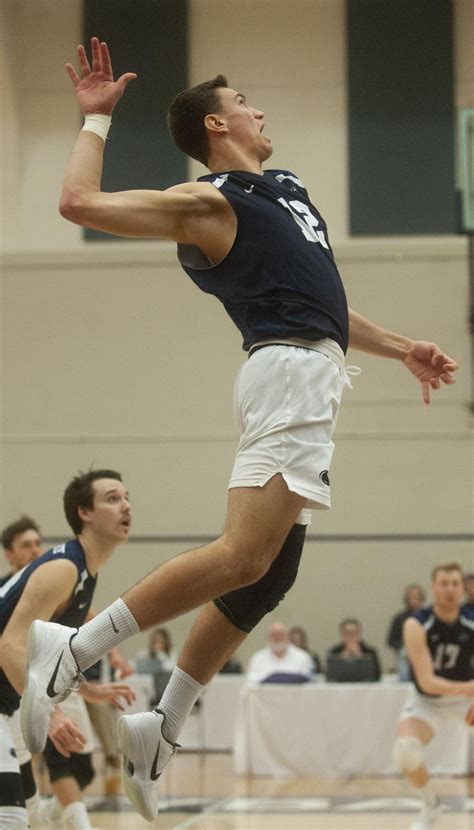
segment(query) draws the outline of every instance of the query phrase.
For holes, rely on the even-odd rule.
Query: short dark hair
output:
[[[358,627],[360,630],[362,627],[361,622],[357,619],[352,617],[348,617],[348,618],[343,619],[340,623],[339,627],[341,632],[342,632],[344,628],[348,625],[354,625]]]
[[[29,530],[33,530],[41,535],[41,534],[38,524],[33,519],[26,515],[22,515],[18,520],[5,527],[1,535],[1,543],[3,548],[7,550],[11,550],[14,539],[17,535],[21,534]]]
[[[85,473],[81,472],[71,480],[64,492],[63,500],[64,510],[68,523],[76,536],[81,533],[84,524],[78,513],[78,507],[93,508],[94,493],[93,492],[93,484],[96,480],[106,478],[114,479],[121,482],[122,478],[120,473],[109,469],[91,470]]]
[[[206,115],[221,111],[221,103],[217,93],[217,89],[229,87],[225,75],[217,75],[215,78],[197,85],[178,94],[172,102],[168,112],[167,121],[170,132],[176,145],[182,152],[206,165],[209,153],[209,146],[207,132],[204,122]]]

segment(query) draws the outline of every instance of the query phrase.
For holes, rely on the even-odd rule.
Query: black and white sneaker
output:
[[[171,758],[176,753],[178,746],[167,741],[162,732],[164,714],[157,710],[121,717],[118,723],[118,744],[123,755],[122,766],[122,778],[125,790],[131,802],[139,813],[147,820],[151,821],[159,814],[158,781],[164,768]]]
[[[50,720],[55,705],[66,698],[71,692],[79,687],[85,679],[80,672],[70,646],[71,638],[77,634],[77,630],[54,623],[35,620],[29,628],[27,647],[27,671],[25,679],[25,686],[20,706],[20,716],[23,735],[27,747],[32,754],[42,752],[46,744]]]

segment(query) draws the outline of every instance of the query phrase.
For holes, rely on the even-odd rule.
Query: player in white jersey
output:
[[[394,761],[423,799],[420,813],[410,830],[426,830],[433,827],[441,810],[441,805],[431,785],[429,773],[424,762],[423,747],[435,739],[440,723],[449,719],[465,722],[466,727],[474,725],[474,614],[463,608],[463,575],[460,565],[455,562],[437,565],[432,574],[433,605],[418,611],[404,623],[404,642],[410,664],[415,690],[401,714],[397,740],[394,747]]]

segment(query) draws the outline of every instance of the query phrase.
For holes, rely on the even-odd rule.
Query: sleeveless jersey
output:
[[[214,266],[197,246],[178,244],[178,257],[183,268],[200,289],[217,297],[243,336],[243,349],[248,350],[252,344],[265,339],[296,337],[313,341],[328,337],[336,341],[345,353],[348,345],[348,311],[345,293],[329,242],[326,224],[312,203],[302,182],[291,172],[283,170],[268,170],[262,175],[241,171],[201,176],[198,181],[211,182],[227,198],[237,217],[237,232],[233,246],[225,258]]]
[[[416,612],[413,616],[422,626],[426,632],[427,644],[432,658],[435,674],[440,677],[454,681],[466,681],[474,679],[474,615],[463,607],[457,620],[453,623],[445,623],[437,617],[430,606]],[[415,673],[411,668],[411,677],[419,693],[429,697],[438,697],[433,695],[427,695],[419,688]]]
[[[4,630],[11,617],[31,575],[44,563],[58,559],[66,559],[70,561],[76,566],[77,574],[76,584],[73,595],[67,607],[58,615],[51,620],[72,627],[78,627],[83,624],[87,616],[92,600],[98,577],[93,577],[88,572],[84,550],[78,540],[74,539],[51,549],[16,573],[0,588],[0,636]],[[19,707],[19,696],[8,680],[4,673],[0,668],[0,714],[10,715]]]

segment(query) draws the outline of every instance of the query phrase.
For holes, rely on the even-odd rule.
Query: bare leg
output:
[[[204,606],[187,637],[178,659],[178,666],[189,675],[203,685],[209,683],[212,678],[222,667],[247,637],[246,633],[232,625],[213,603],[209,603]]]
[[[62,808],[63,808],[71,804],[82,800],[82,794],[79,786],[75,778],[71,776],[72,777],[67,777],[61,778],[51,783],[51,788],[53,793],[56,797]]]
[[[124,595],[123,599],[141,630],[168,621],[236,588],[256,581],[264,574],[278,554],[306,499],[288,490],[283,478],[278,473],[262,488],[236,488],[229,491],[228,512],[224,533],[219,539],[201,548],[189,551],[168,561],[151,573]]]

